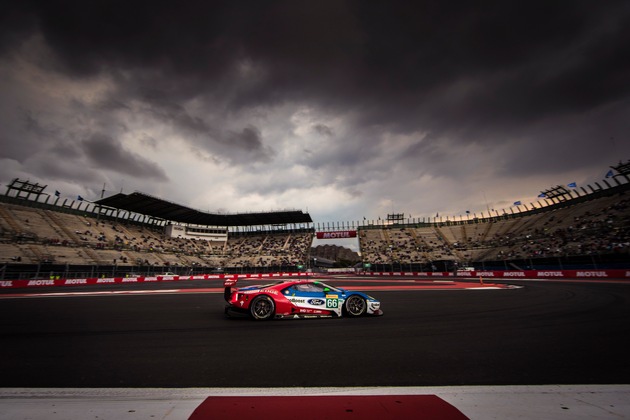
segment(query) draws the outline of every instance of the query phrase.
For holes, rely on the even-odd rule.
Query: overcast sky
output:
[[[48,184],[48,192],[61,191],[61,197],[98,199],[105,184],[106,194],[139,191],[200,210],[229,213],[294,209],[308,211],[316,223],[384,218],[389,212],[422,217],[509,208],[514,201],[534,202],[541,190],[575,181],[579,186],[602,180],[611,165],[630,159],[630,1],[461,2],[443,1],[165,1],[17,1],[0,7],[0,180],[4,186],[15,177]]]

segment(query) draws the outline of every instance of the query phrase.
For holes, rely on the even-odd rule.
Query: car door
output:
[[[299,283],[285,289],[284,296],[296,306],[305,310],[303,313],[311,313],[318,314],[323,312],[333,312],[340,316],[341,309],[339,303],[340,296],[336,293],[330,291],[330,289],[321,283]]]

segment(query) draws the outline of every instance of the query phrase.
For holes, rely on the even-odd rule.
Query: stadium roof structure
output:
[[[619,173],[616,175],[622,175],[627,176],[630,172],[630,161],[624,163],[620,162],[617,166],[611,166],[609,167],[617,171]]]
[[[257,213],[217,214],[207,213],[137,192],[130,194],[120,193],[95,201],[94,204],[123,210],[149,216],[167,221],[205,226],[224,226],[229,227],[267,225],[281,225],[313,222],[309,214],[297,210]]]
[[[564,186],[558,185],[558,186],[551,188],[541,192],[545,197],[550,199],[557,198],[559,199],[566,198],[567,194],[570,198],[570,192]]]

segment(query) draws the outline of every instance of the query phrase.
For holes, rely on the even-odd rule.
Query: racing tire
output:
[[[352,295],[346,299],[344,306],[345,311],[348,316],[353,317],[357,317],[365,314],[367,309],[367,305],[366,301],[363,297],[356,295]]]
[[[275,304],[273,300],[268,296],[262,295],[256,297],[252,302],[250,306],[250,313],[253,319],[259,321],[268,320],[273,318],[275,311]]]

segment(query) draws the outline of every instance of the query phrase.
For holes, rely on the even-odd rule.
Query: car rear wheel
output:
[[[345,303],[345,307],[346,313],[350,316],[355,317],[363,315],[366,311],[367,307],[365,299],[360,296],[356,295],[351,295],[353,296],[348,297]]]
[[[275,308],[275,303],[270,297],[262,295],[255,298],[252,302],[250,306],[250,313],[254,320],[267,320],[272,318],[274,314]]]

